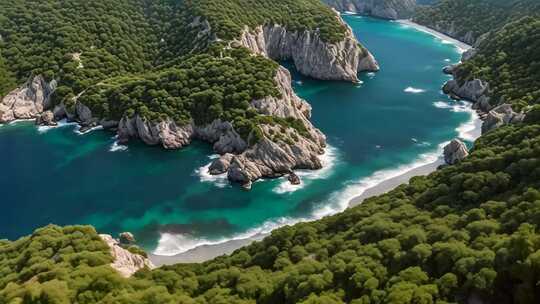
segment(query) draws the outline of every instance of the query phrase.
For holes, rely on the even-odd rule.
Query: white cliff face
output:
[[[412,17],[413,14],[417,6],[416,0],[322,0],[326,3],[339,11],[344,11],[357,13],[385,19],[406,19]]]
[[[277,60],[292,60],[298,71],[304,75],[323,80],[342,80],[356,82],[358,81],[357,73],[361,71],[378,71],[379,67],[374,57],[365,49],[360,46],[354,36],[351,29],[337,16],[346,28],[346,36],[343,40],[336,43],[329,43],[322,40],[319,33],[315,31],[290,31],[279,25],[273,25],[259,26],[253,29],[246,28],[236,43],[249,49],[255,53]]]
[[[50,98],[56,87],[56,83],[54,80],[49,83],[41,76],[36,76],[31,79],[23,86],[11,92],[3,98],[0,103],[0,123],[4,123],[19,119],[30,119],[37,118],[43,111],[49,107],[51,102]]]
[[[146,258],[140,255],[132,253],[129,251],[121,247],[118,241],[113,238],[109,235],[104,234],[100,234],[100,236],[105,243],[109,246],[111,255],[115,261],[109,265],[118,272],[124,277],[129,277],[139,270],[145,268],[152,269],[156,267]]]

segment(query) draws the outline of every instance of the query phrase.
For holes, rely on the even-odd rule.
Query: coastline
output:
[[[408,182],[412,177],[426,175],[436,171],[439,166],[444,163],[441,157],[443,144],[440,145],[438,150],[432,153],[435,157],[428,160],[421,161],[417,161],[405,166],[402,172],[390,175],[376,184],[363,189],[359,189],[358,193],[347,200],[346,209],[357,206],[367,199],[371,197],[383,194],[394,189],[400,185]],[[253,242],[262,240],[271,233],[261,233],[256,235],[242,239],[234,239],[215,244],[198,246],[185,252],[170,256],[158,255],[149,252],[149,258],[156,266],[176,264],[177,263],[197,263],[206,261],[222,255],[230,254],[236,250]],[[408,20],[397,20],[396,22],[415,29],[429,34],[440,39],[445,43],[453,44],[461,53],[472,47],[466,44],[441,33]],[[471,115],[471,119],[455,128],[459,133],[458,137],[469,141],[473,141],[479,136],[481,124],[478,116],[475,111],[469,108]],[[370,178],[382,172],[375,172]]]
[[[461,52],[463,52],[473,47],[472,46],[447,35],[425,26],[416,23],[409,19],[400,19],[393,21],[403,25],[411,27],[419,31],[421,31],[431,35],[442,40],[443,42],[455,45]]]

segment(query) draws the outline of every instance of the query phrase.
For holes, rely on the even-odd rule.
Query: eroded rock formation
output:
[[[27,83],[19,88],[11,92],[0,100],[0,123],[4,123],[19,119],[33,119],[38,117],[43,111],[51,106],[51,102],[50,98],[56,87],[56,81],[47,82],[42,76],[36,76],[29,79]]]
[[[129,277],[137,271],[146,267],[152,269],[156,267],[146,258],[138,254],[134,254],[120,246],[119,242],[113,238],[109,235],[104,234],[100,234],[100,236],[106,243],[109,246],[111,254],[114,260],[110,265],[114,269],[120,273],[123,277]]]
[[[315,31],[290,31],[279,25],[273,25],[259,26],[254,29],[245,28],[240,38],[233,43],[243,46],[258,54],[277,60],[292,60],[300,73],[315,78],[325,80],[342,80],[356,82],[358,81],[357,73],[361,71],[379,71],[379,66],[372,54],[366,49],[360,46],[349,27],[338,17],[347,29],[345,39],[336,43],[329,43],[322,40],[319,33]]]

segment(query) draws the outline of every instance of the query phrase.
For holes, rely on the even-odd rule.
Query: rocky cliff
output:
[[[3,98],[0,103],[0,123],[4,123],[19,119],[31,119],[35,118],[43,112],[43,111],[51,106],[51,102],[50,98],[56,87],[56,81],[47,82],[42,76],[37,76],[29,79],[26,84],[11,92]]]
[[[279,67],[275,79],[281,97],[268,97],[252,101],[251,105],[259,114],[282,118],[293,118],[301,122],[305,130],[302,134],[296,129],[275,124],[261,124],[260,127],[264,137],[250,147],[234,129],[231,123],[218,120],[204,126],[197,126],[193,122],[184,126],[178,126],[173,121],[150,122],[137,115],[131,118],[125,117],[118,123],[118,135],[120,141],[125,142],[132,138],[138,138],[150,145],[161,145],[166,148],[173,149],[180,148],[190,143],[192,139],[199,139],[213,144],[214,150],[222,156],[212,163],[209,170],[211,174],[227,174],[228,178],[233,182],[239,183],[246,188],[250,188],[252,182],[263,177],[278,177],[289,173],[295,169],[318,169],[322,167],[319,157],[324,151],[326,144],[325,136],[310,123],[311,106],[295,94],[291,86],[291,75],[284,67]]]
[[[109,235],[101,234],[100,236],[103,240],[109,246],[111,254],[114,260],[110,265],[114,269],[120,273],[123,277],[129,277],[139,270],[145,268],[152,269],[156,267],[146,258],[138,254],[134,254],[120,246],[120,243]]]
[[[379,67],[373,55],[366,49],[360,46],[353,34],[351,28],[346,25],[341,18],[337,16],[346,28],[346,38],[336,43],[330,43],[322,40],[319,33],[315,31],[291,31],[279,25],[271,25],[259,26],[253,29],[246,27],[242,33],[241,37],[232,43],[246,47],[255,53],[263,55],[275,60],[292,60],[300,73],[315,78],[325,80],[342,80],[356,82],[358,81],[357,73],[361,71],[378,71]]]
[[[455,99],[460,99],[469,101],[473,103],[473,109],[477,110],[483,120],[482,129],[483,134],[502,125],[512,123],[518,123],[524,120],[525,116],[523,113],[517,113],[513,111],[511,106],[501,101],[492,101],[490,95],[489,84],[481,79],[460,79],[459,72],[459,64],[446,67],[443,70],[444,73],[452,75],[453,78],[445,83],[442,89],[444,93]],[[462,62],[469,60],[477,53],[473,47],[462,55]]]
[[[322,0],[326,3],[339,11],[346,12],[351,12],[386,19],[406,19],[412,17],[417,5],[416,0]]]

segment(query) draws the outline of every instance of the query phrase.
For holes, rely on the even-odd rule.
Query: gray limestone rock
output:
[[[26,84],[12,91],[0,100],[0,123],[4,123],[19,119],[30,119],[35,118],[51,106],[51,102],[50,98],[56,87],[56,81],[47,82],[42,76],[38,75],[28,80]]]
[[[453,165],[461,161],[466,157],[470,154],[469,153],[468,149],[464,143],[461,140],[457,139],[453,139],[449,144],[444,147],[444,159],[447,164],[452,165]]]
[[[359,45],[350,28],[337,14],[336,16],[347,28],[346,37],[341,41],[334,43],[324,42],[317,31],[291,31],[281,25],[271,25],[259,26],[253,29],[245,28],[241,36],[235,43],[249,49],[255,53],[263,55],[276,60],[292,60],[300,73],[315,78],[325,80],[344,80],[354,82],[358,81],[357,73],[361,71],[377,71],[379,67],[373,56]]]

